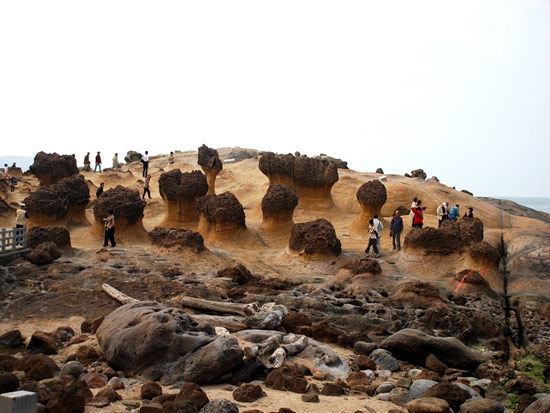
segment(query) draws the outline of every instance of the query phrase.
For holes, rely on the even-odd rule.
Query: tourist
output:
[[[26,228],[27,225],[28,213],[26,210],[26,205],[23,203],[21,203],[20,207],[16,212],[16,228]]]
[[[376,257],[378,257],[378,249],[377,245],[378,237],[374,226],[374,222],[371,218],[371,220],[369,220],[369,242],[366,250],[365,251],[366,254],[369,254],[371,246],[373,248],[375,256]]]
[[[108,212],[108,217],[103,219],[105,223],[105,232],[104,247],[108,247],[108,242],[110,241],[112,247],[116,247],[116,243],[114,238],[115,228],[115,223],[114,212],[111,208]]]
[[[87,152],[87,153],[84,158],[84,171],[89,172],[91,169],[90,164],[90,152]]]
[[[100,152],[97,152],[97,154],[95,158],[95,162],[94,173],[99,167],[99,171],[100,173],[102,172],[101,165],[102,161],[101,159]]]
[[[457,220],[460,215],[459,208],[459,204],[457,204],[451,208],[448,215],[448,219],[453,221],[457,221]]]
[[[101,182],[99,187],[98,188],[96,192],[96,198],[99,198],[103,192],[104,190],[104,182]]]
[[[4,164],[4,172],[7,172],[8,170],[8,164]]]
[[[420,230],[423,226],[423,212],[426,208],[427,207],[422,207],[422,201],[418,200],[415,208],[411,209],[411,212],[412,210],[414,215],[413,220],[413,228],[420,228]]]
[[[170,152],[169,160],[169,164],[173,164],[175,163],[174,152]]]
[[[378,251],[381,251],[381,233],[383,229],[383,225],[381,221],[378,219],[378,215],[374,215],[373,224],[374,222],[374,227],[378,237],[378,244],[377,242]]]
[[[9,182],[11,192],[13,192],[15,191],[15,187],[17,184],[17,177],[12,175],[8,175],[7,178],[8,184]]]
[[[16,166],[16,162],[13,162],[12,166],[10,167],[14,168],[18,167]]]
[[[120,164],[118,160],[118,153],[115,153],[114,157],[112,158],[113,166],[114,169],[118,169],[120,168]]]
[[[142,175],[143,177],[147,177],[148,173],[149,158],[148,151],[145,151],[145,153],[142,157],[141,161],[143,164],[143,170]]]
[[[151,199],[150,188],[150,183],[151,175],[147,175],[145,178],[144,186],[144,190],[143,194],[142,199],[145,199],[145,195],[148,194],[149,198],[150,199]]]
[[[471,207],[470,206],[467,210],[467,211],[464,216],[464,218],[472,218],[474,217],[473,212],[473,208]]]
[[[439,223],[438,227],[440,227],[442,223],[442,222],[448,218],[447,204],[448,203],[444,202],[437,208],[436,212]]]
[[[403,221],[400,215],[399,210],[396,210],[390,224],[390,236],[392,237],[393,249],[394,251],[396,247],[399,252],[401,249],[400,237],[403,230]]]
[[[418,199],[417,198],[417,197],[414,197],[413,202],[411,204],[409,215],[411,218],[412,216],[412,224],[414,224],[414,215],[413,208],[414,210],[417,206]]]

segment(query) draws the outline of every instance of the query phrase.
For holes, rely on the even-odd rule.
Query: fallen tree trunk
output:
[[[244,304],[224,302],[214,301],[185,296],[179,297],[179,303],[184,307],[204,310],[208,310],[223,313],[238,314],[236,315],[246,316],[254,314],[257,312],[257,304]]]
[[[190,314],[191,318],[198,322],[205,323],[210,325],[214,327],[222,327],[226,328],[230,332],[235,332],[247,329],[248,328],[244,322],[243,317],[235,316],[220,316],[200,314]]]

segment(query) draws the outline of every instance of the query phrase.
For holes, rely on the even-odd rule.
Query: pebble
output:
[[[376,388],[376,394],[387,393],[388,393],[395,388],[394,383],[390,382],[385,382],[381,384]]]

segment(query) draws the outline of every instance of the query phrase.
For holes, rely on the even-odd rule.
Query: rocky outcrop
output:
[[[208,184],[208,194],[215,194],[215,181],[218,174],[223,168],[223,164],[220,159],[216,150],[210,148],[203,144],[202,146],[198,148],[198,164],[200,165],[206,176]]]
[[[289,248],[292,250],[305,253],[307,255],[317,254],[324,255],[339,255],[341,252],[341,243],[337,236],[333,225],[325,219],[318,219],[318,220],[292,225],[291,236],[289,242]]]
[[[338,169],[335,164],[325,159],[311,158],[304,156],[296,157],[290,154],[286,155],[277,155],[268,151],[260,157],[259,166],[260,170],[269,178],[270,185],[280,184],[288,187],[296,193],[301,204],[306,203],[308,207],[313,207],[320,202],[329,202],[324,206],[332,205],[331,191],[332,187],[338,180]]]
[[[246,228],[245,219],[245,215],[243,207],[237,198],[229,191],[219,195],[207,195],[198,199],[198,208],[200,216],[199,221],[199,231],[206,239],[214,239],[219,235],[223,233],[232,233],[238,230],[242,230]]]
[[[186,249],[190,249],[197,253],[205,250],[204,240],[201,234],[197,232],[180,228],[175,228],[155,227],[149,234],[150,237],[153,244],[161,246],[166,248],[179,247]]]
[[[415,178],[419,178],[425,180],[427,176],[423,169],[416,169],[411,171],[410,176]]]
[[[263,215],[262,226],[268,230],[289,228],[293,222],[293,215],[295,207],[298,205],[298,198],[293,191],[286,186],[278,184],[270,186],[262,200],[262,211]]]
[[[358,201],[361,206],[361,213],[355,224],[364,229],[368,228],[370,219],[373,219],[374,215],[378,215],[381,220],[382,215],[381,210],[387,199],[387,194],[386,187],[378,180],[372,180],[374,181],[369,181],[362,185],[357,191],[356,196]]]
[[[396,357],[403,360],[419,363],[423,363],[431,353],[447,365],[468,370],[474,370],[482,361],[481,357],[466,346],[457,339],[453,337],[438,337],[430,336],[418,330],[410,329],[404,329],[395,333],[383,341],[381,347],[387,349]]]
[[[92,234],[103,236],[104,232],[104,223],[103,219],[108,216],[108,211],[112,209],[114,212],[116,230],[115,235],[116,239],[147,239],[147,234],[142,224],[143,213],[146,203],[142,200],[138,191],[120,185],[104,192],[94,203],[94,223],[92,227]]]
[[[36,248],[40,244],[46,242],[52,242],[59,248],[71,248],[70,233],[66,227],[48,227],[34,226],[27,232],[27,248]]]
[[[349,269],[352,274],[354,275],[366,273],[376,274],[380,274],[382,271],[380,265],[377,260],[366,258],[357,259],[351,260],[347,262],[343,266],[343,268]]]
[[[482,221],[478,218],[464,218],[458,221],[458,225],[460,233],[460,241],[462,247],[466,247],[474,243],[477,243],[483,241],[484,235],[484,230]]]
[[[161,196],[165,203],[166,209],[165,217],[160,226],[179,227],[186,226],[198,222],[199,218],[197,203],[198,198],[205,195],[208,191],[208,185],[206,176],[198,170],[186,173],[182,173],[179,169],[175,169],[160,175],[159,181],[159,191]]]
[[[131,163],[139,161],[142,159],[142,154],[138,152],[131,150],[127,152],[127,154],[124,159],[126,163]]]
[[[250,282],[258,281],[259,277],[252,275],[250,271],[242,264],[239,264],[233,267],[228,267],[221,270],[217,272],[218,276],[223,277],[229,278],[235,282],[240,285],[246,284]]]
[[[38,265],[43,265],[48,264],[52,262],[61,257],[62,253],[56,245],[52,242],[43,242],[35,247],[31,252],[26,255],[26,258],[32,263]]]
[[[29,228],[36,225],[43,226],[60,226],[89,225],[85,213],[86,207],[89,201],[89,189],[82,175],[78,175],[67,178],[56,184],[40,187],[29,195],[24,201],[26,205],[29,218],[28,222]]]
[[[75,158],[71,155],[60,155],[56,153],[48,154],[44,152],[40,152],[35,155],[34,162],[29,168],[30,172],[40,180],[40,185],[49,185],[54,184],[60,181],[64,178],[69,177],[73,175],[77,175],[79,172]]]
[[[480,241],[472,244],[468,250],[468,252],[472,260],[483,267],[498,267],[500,259],[500,254],[498,250],[486,241]]]

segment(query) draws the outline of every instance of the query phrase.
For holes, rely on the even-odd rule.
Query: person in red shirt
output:
[[[97,154],[95,158],[95,162],[94,173],[99,167],[99,171],[100,173],[102,172],[101,167],[102,160],[101,159],[100,152],[97,152]]]
[[[423,212],[426,208],[421,205],[422,201],[418,199],[417,203],[417,207],[411,209],[414,215],[413,222],[413,228],[422,228],[423,226]]]

